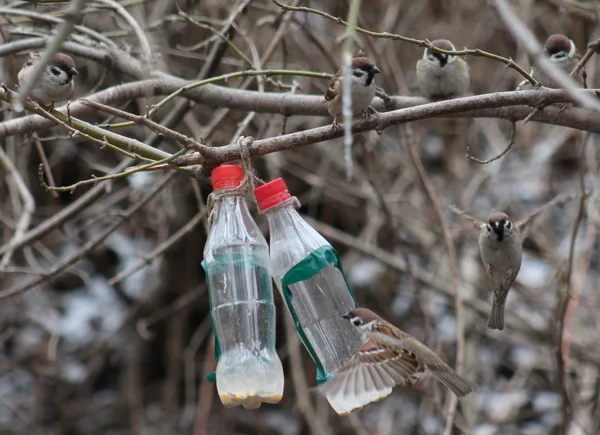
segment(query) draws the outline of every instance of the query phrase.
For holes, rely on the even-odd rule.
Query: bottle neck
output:
[[[235,233],[239,232],[240,225],[248,230],[253,231],[260,232],[250,213],[247,203],[244,196],[239,194],[232,194],[230,195],[225,195],[219,198],[218,210],[213,222],[213,227],[216,223],[220,228],[238,228]]]
[[[275,205],[264,212],[268,220],[269,226],[272,232],[276,228],[282,228],[289,227],[297,223],[301,219],[298,213],[292,204]]]
[[[249,210],[247,204],[243,195],[237,194],[232,194],[230,195],[224,195],[219,199],[220,205],[219,203],[218,215],[217,217],[221,216],[226,210],[237,209],[249,215]]]

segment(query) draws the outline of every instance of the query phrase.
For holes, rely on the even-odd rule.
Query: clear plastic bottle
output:
[[[322,259],[313,262],[315,253],[322,252],[329,253],[329,260],[334,249],[322,236],[302,219],[289,200],[291,197],[283,180],[279,178],[255,189],[255,194],[260,210],[266,212],[270,231],[270,255],[271,273],[295,321],[298,332],[317,366],[317,382],[323,383],[346,362],[355,355],[361,344],[361,337],[356,328],[341,316],[356,307],[356,303],[343,274],[332,262],[328,263]],[[289,292],[284,288],[283,281],[287,273],[301,262],[314,272],[304,279],[288,286]]]
[[[211,306],[211,318],[215,334],[218,359],[216,374],[217,391],[224,406],[231,407],[241,405],[249,409],[258,408],[262,402],[275,404],[281,400],[284,386],[283,368],[275,349],[275,309],[269,263],[267,242],[250,214],[244,196],[239,193],[234,192],[223,196],[219,201],[218,210],[210,229],[204,250],[204,266],[209,286]],[[215,191],[239,186],[244,176],[243,169],[236,165],[222,165],[212,171],[212,184]]]

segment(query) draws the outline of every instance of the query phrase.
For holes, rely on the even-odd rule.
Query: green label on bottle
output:
[[[203,258],[201,265],[205,273],[207,289],[209,294],[209,303],[211,324],[213,332],[215,339],[215,347],[214,351],[215,355],[215,360],[218,361],[220,356],[220,345],[218,336],[217,332],[212,315],[212,299],[210,296],[211,289],[210,288],[210,281],[208,278],[208,272],[206,262]],[[216,371],[206,376],[207,380],[212,383],[216,382]]]

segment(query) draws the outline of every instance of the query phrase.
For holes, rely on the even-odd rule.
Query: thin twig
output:
[[[0,15],[3,16],[13,15],[26,17],[32,20],[42,21],[47,23],[60,24],[64,22],[63,18],[56,17],[49,14],[39,13],[33,11],[21,9],[13,9],[4,7],[0,7]],[[83,25],[75,25],[74,29],[79,32],[96,40],[109,47],[117,49],[118,45],[110,39],[99,33]],[[67,4],[66,0],[63,2]]]
[[[445,54],[464,57],[468,56],[483,57],[498,61],[504,63],[507,68],[512,68],[529,81],[534,86],[538,86],[539,82],[528,73],[525,69],[520,66],[510,58],[506,58],[501,56],[478,49],[467,49],[451,51],[441,49],[435,46],[428,40],[421,40],[387,32],[373,32],[357,26],[355,31],[371,37],[386,39],[397,40],[405,42],[429,49],[433,51]],[[277,0],[271,0],[278,6],[285,10],[316,14],[340,25],[348,26],[348,23],[338,17],[335,17],[319,10],[306,7],[295,7],[284,4]]]
[[[563,280],[560,280],[565,287],[564,296],[559,304],[558,316],[560,320],[558,331],[558,345],[556,349],[557,371],[557,375],[562,402],[562,420],[559,430],[559,435],[566,435],[569,427],[572,411],[567,382],[568,375],[567,371],[568,359],[568,350],[563,348],[568,331],[566,329],[568,307],[572,297],[572,286],[571,279],[575,254],[575,245],[577,236],[584,213],[586,196],[585,187],[585,182],[586,164],[585,160],[587,145],[589,141],[589,134],[583,134],[580,156],[580,178],[581,198],[579,204],[578,212],[572,229],[568,260],[566,265],[567,269]]]
[[[153,188],[139,201],[133,205],[126,211],[120,214],[120,219],[111,225],[99,234],[92,240],[83,245],[78,251],[55,265],[47,271],[45,275],[31,280],[0,292],[0,299],[12,297],[22,292],[35,287],[53,278],[69,267],[81,260],[85,255],[105,240],[136,212],[140,210],[143,206],[156,197],[156,194],[165,187],[168,183],[176,174],[176,172],[171,172],[157,182]]]
[[[300,340],[296,332],[294,322],[289,312],[284,312],[284,323],[286,338],[285,342],[289,356],[288,360],[290,367],[292,382],[294,387],[293,390],[296,397],[296,402],[299,410],[304,416],[308,427],[312,435],[333,435],[331,428],[326,422],[320,419],[311,401],[311,397],[305,375],[305,370],[303,366],[303,356],[300,347]]]
[[[3,166],[8,174],[14,178],[17,189],[23,201],[23,206],[12,238],[8,243],[9,248],[4,251],[4,255],[0,263],[0,270],[9,264],[11,258],[14,251],[10,247],[20,240],[30,224],[33,213],[35,210],[35,200],[17,169],[1,146],[0,148],[0,166]]]
[[[470,148],[471,147],[467,146],[466,153],[466,157],[470,160],[475,162],[479,164],[488,164],[499,159],[508,153],[512,147],[515,141],[516,133],[516,124],[514,121],[512,124],[512,129],[510,141],[506,148],[502,152],[496,156],[485,160],[481,160],[475,157],[470,154]]]
[[[44,174],[42,165],[39,166],[38,177],[39,181],[46,190],[54,192],[65,192],[74,193],[76,189],[81,186],[91,184],[95,185],[102,181],[113,180],[127,177],[135,173],[149,170],[163,164],[165,164],[174,159],[182,155],[187,151],[183,149],[169,157],[146,164],[147,165],[136,166],[121,172],[100,177],[93,176],[89,179],[80,181],[69,186],[53,187],[45,183],[43,178]]]
[[[56,187],[55,181],[48,161],[41,142],[37,133],[32,134],[32,138],[35,144],[36,149],[40,158],[43,169],[45,175],[48,180],[48,185],[52,187]],[[51,194],[54,198],[58,198],[60,196],[55,192],[51,192]]]
[[[534,57],[536,65],[570,95],[573,99],[584,107],[598,111],[600,108],[600,103],[598,99],[578,92],[577,84],[545,56],[540,45],[534,35],[520,19],[507,0],[494,0],[494,5],[506,27],[523,46],[530,56]]]
[[[405,130],[406,144],[413,163],[416,169],[422,184],[429,197],[432,204],[441,229],[448,254],[451,272],[451,279],[455,294],[455,304],[457,327],[456,368],[457,374],[462,374],[465,356],[464,327],[463,307],[461,289],[459,278],[456,253],[453,241],[446,223],[445,223],[443,210],[436,192],[427,174],[415,145],[412,129],[411,125],[406,125]],[[445,428],[443,434],[450,435],[454,424],[456,409],[458,402],[457,397],[448,391],[450,398],[448,405],[447,415]]]
[[[149,119],[148,117],[132,114],[119,109],[86,99],[81,99],[80,101],[83,105],[108,114],[126,119],[136,124],[144,125],[156,133],[170,138],[179,143],[186,148],[200,153],[210,158],[211,151],[212,149],[204,144],[196,141],[191,138],[173,130],[167,128]]]
[[[580,72],[595,53],[598,53],[600,50],[600,38],[588,44],[586,53],[584,55],[578,63],[570,74],[571,78],[577,77]],[[584,81],[584,87],[587,87],[587,85]]]
[[[141,255],[142,259],[138,261],[126,269],[116,275],[108,281],[109,285],[114,285],[139,270],[146,265],[151,264],[154,259],[168,249],[182,237],[188,233],[200,222],[206,213],[206,210],[203,210],[198,213],[185,225],[150,252],[147,254]]]
[[[0,255],[11,250],[16,250],[28,245],[38,240],[69,219],[75,216],[92,204],[108,191],[110,187],[108,184],[103,186],[97,186],[85,193],[74,202],[46,220],[42,222],[28,232],[22,235],[20,239],[9,242],[4,245],[0,246]],[[115,168],[115,172],[121,171],[128,165],[128,161],[124,161]]]
[[[94,0],[94,1],[105,4],[108,9],[112,9],[117,14],[123,18],[132,29],[139,41],[141,50],[143,54],[143,58],[144,62],[150,65],[153,57],[149,41],[144,31],[130,13],[120,4],[113,0]]]
[[[203,80],[214,75],[228,48],[226,41],[232,41],[234,34],[234,29],[233,24],[238,17],[247,10],[251,0],[240,0],[236,6],[232,8],[230,15],[224,23],[219,33],[225,37],[225,40],[219,39],[212,47],[205,61],[195,80]],[[175,106],[162,121],[162,125],[168,128],[172,128],[177,125],[190,109],[193,106],[190,100],[184,99],[176,103]],[[147,136],[144,142],[152,146],[156,146],[161,141],[161,137],[155,133]]]
[[[175,0],[175,4],[179,15],[189,22],[200,28],[209,30],[219,37],[222,42],[238,54],[248,65],[252,65],[252,61],[245,55],[237,45],[233,43],[230,38],[220,31],[216,29],[212,26],[201,22],[193,18],[188,14],[182,10],[177,0]],[[229,19],[225,27],[225,33],[232,26],[233,20]],[[249,1],[246,1],[245,4],[242,4],[242,10],[246,8]],[[235,12],[238,13],[233,14],[234,18],[240,12],[236,12],[240,9],[236,7]]]
[[[136,325],[136,329],[138,333],[143,339],[147,340],[151,339],[153,335],[148,328],[184,307],[201,296],[205,293],[205,286],[201,290],[197,291],[188,292],[183,295],[170,304],[161,308],[147,317],[139,320]]]

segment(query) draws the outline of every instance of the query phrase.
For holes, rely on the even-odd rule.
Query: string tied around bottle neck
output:
[[[236,196],[246,196],[249,191],[254,191],[256,183],[265,184],[265,182],[257,176],[255,171],[250,162],[251,155],[250,148],[254,141],[253,137],[248,137],[240,136],[237,141],[240,157],[242,167],[244,171],[244,177],[237,186],[223,188],[215,190],[208,196],[207,203],[207,208],[209,212],[207,221],[209,229],[218,214],[219,209],[222,202],[225,197]]]
[[[263,215],[273,213],[278,211],[291,205],[296,210],[300,208],[302,203],[298,200],[296,196],[293,196],[283,201],[264,210],[259,210],[259,214]]]

